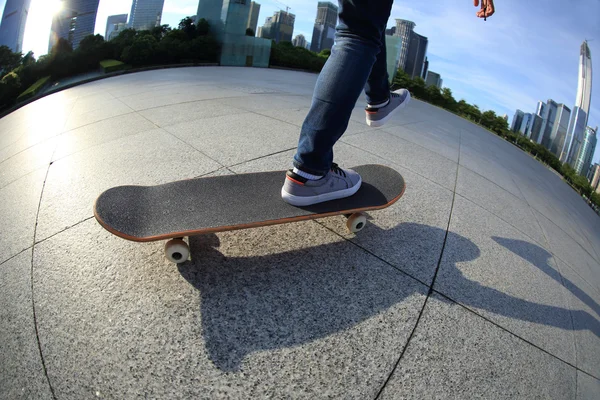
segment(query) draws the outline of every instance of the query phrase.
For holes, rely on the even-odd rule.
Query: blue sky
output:
[[[477,105],[483,110],[492,109],[499,115],[508,114],[510,122],[516,109],[534,113],[538,101],[552,99],[573,108],[576,96],[579,53],[581,42],[588,38],[592,56],[592,65],[600,75],[600,0],[539,0],[533,3],[520,0],[495,0],[497,14],[485,22],[475,17],[476,10],[472,0],[434,0],[424,1],[406,0],[395,2],[387,27],[395,26],[395,18],[412,20],[417,24],[414,31],[429,38],[428,56],[431,70],[441,74],[445,87],[451,88],[455,97]],[[310,42],[318,1],[302,0],[260,1],[259,26],[277,10],[287,5],[296,16],[294,35],[303,34]],[[32,0],[30,19],[36,22],[27,25],[24,47],[36,50],[36,55],[42,55],[48,42],[46,24],[49,28],[48,13],[42,10],[51,0]],[[198,0],[165,0],[163,22],[175,26],[182,17],[196,14]],[[104,34],[107,16],[130,12],[130,0],[101,0],[96,26],[96,33]],[[600,86],[596,77],[593,82],[592,105],[588,124],[593,127],[600,125]],[[600,159],[600,145],[594,159]],[[0,0],[0,10],[4,7],[5,0]]]

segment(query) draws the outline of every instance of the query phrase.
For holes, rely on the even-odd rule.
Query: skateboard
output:
[[[364,165],[352,168],[361,175],[363,182],[358,192],[350,197],[303,207],[295,207],[284,202],[280,197],[286,171],[274,171],[188,179],[154,186],[121,186],[108,189],[97,198],[94,207],[94,215],[99,224],[112,234],[131,241],[144,242],[168,240],[165,247],[166,256],[171,262],[180,263],[186,261],[190,254],[188,244],[184,241],[184,237],[308,220],[345,214],[349,231],[355,233],[363,229],[367,221],[365,211],[383,209],[393,204],[403,195],[405,188],[404,178],[396,171],[383,165]]]

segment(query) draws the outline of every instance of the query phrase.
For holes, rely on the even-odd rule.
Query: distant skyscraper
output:
[[[130,14],[129,25],[132,28],[138,30],[148,30],[161,25],[163,7],[164,5],[164,0],[133,0]]]
[[[389,36],[385,38],[386,54],[386,60],[388,76],[390,84],[392,83],[398,71],[397,66],[401,51],[402,45],[402,38],[395,36]]]
[[[530,133],[531,125],[533,121],[533,115],[530,113],[524,113],[522,121],[518,131],[520,133],[524,136],[528,137]]]
[[[261,5],[257,3],[253,1],[252,0],[250,7],[248,18],[247,28],[248,28],[252,29],[255,34],[256,35],[258,24],[258,19]]]
[[[14,52],[23,52],[22,46],[25,28],[31,0],[7,0],[5,6],[0,26],[0,45],[6,45]]]
[[[557,114],[556,118],[550,137],[550,151],[559,158],[564,150],[567,131],[570,117],[571,111],[568,107],[563,104],[559,104],[557,110]]]
[[[325,49],[330,49],[333,47],[335,36],[335,30],[338,18],[338,7],[332,3],[328,2],[318,2],[317,15],[314,26],[310,50],[317,53]]]
[[[537,114],[533,114],[532,116],[532,120],[530,128],[527,137],[534,142],[538,143],[540,139],[541,133],[541,129],[543,124],[543,120],[542,117]]]
[[[423,80],[426,80],[428,71],[429,69],[429,62],[426,56],[425,59],[423,71],[421,76]]]
[[[104,39],[109,41],[114,39],[119,36],[120,33],[125,30],[129,28],[127,23],[118,23],[113,25],[112,31],[110,33],[109,37]]]
[[[117,24],[122,24],[127,23],[128,14],[123,14],[119,15],[113,15],[108,17],[107,20],[107,24],[105,34],[105,40],[110,40],[111,33],[115,30]]]
[[[427,38],[413,31],[411,35],[410,43],[406,60],[404,70],[412,79],[422,76],[424,66],[424,62],[427,50],[428,42]]]
[[[295,20],[295,15],[284,11],[277,11],[272,17],[268,17],[261,31],[261,37],[273,40],[277,43],[284,42],[291,42],[292,40],[293,31]]]
[[[579,174],[585,176],[588,174],[589,169],[591,165],[592,159],[597,143],[596,130],[588,126],[585,130],[584,138],[582,146],[578,156],[576,160],[574,170]]]
[[[592,79],[592,73],[591,54],[586,40],[581,44],[579,64],[578,87],[575,105],[569,125],[566,140],[566,151],[560,161],[567,161],[571,166],[575,166],[576,159],[584,139],[585,130],[588,120],[591,103]]]
[[[92,35],[94,32],[99,0],[64,0],[62,3],[62,9],[53,17],[49,47],[49,51],[60,38],[64,38],[72,45],[73,49],[77,48],[80,42],[85,36]]]
[[[550,98],[544,108],[542,117],[543,121],[540,137],[538,143],[542,144],[545,148],[550,149],[550,139],[552,131],[555,122],[558,109],[558,104]]]
[[[402,48],[398,66],[399,69],[404,69],[408,55],[408,52],[411,41],[412,33],[416,25],[414,22],[400,19],[396,19],[396,36],[400,36],[402,39]]]
[[[432,71],[428,71],[426,82],[426,85],[429,86],[431,85],[436,86],[439,88],[441,87],[441,75]]]
[[[292,42],[294,46],[299,47],[305,48],[307,44],[305,37],[301,33],[294,38],[293,42]]]
[[[520,128],[523,121],[524,113],[523,111],[517,109],[513,118],[511,125],[511,131],[517,133]]]
[[[594,190],[597,191],[600,181],[600,165],[596,163],[592,168],[591,171],[591,185]]]

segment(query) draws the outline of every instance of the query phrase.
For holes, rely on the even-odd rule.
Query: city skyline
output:
[[[539,11],[534,18],[527,18],[529,7],[515,0],[506,0],[497,10],[497,14],[485,22],[474,17],[476,10],[470,1],[450,5],[440,0],[433,0],[426,5],[416,2],[395,2],[387,27],[395,26],[395,18],[411,20],[417,24],[416,32],[429,38],[428,55],[430,67],[444,77],[444,86],[451,88],[457,100],[463,98],[485,110],[494,110],[498,115],[514,113],[514,109],[530,110],[537,101],[549,98],[572,107],[576,95],[579,46],[584,39],[600,38],[600,31],[595,20],[600,11],[600,3],[593,0],[585,0],[575,4],[557,4]],[[296,16],[293,36],[303,34],[307,39],[312,37],[318,1],[283,1]],[[196,14],[199,0],[165,0],[162,22],[175,26],[182,17]],[[100,0],[95,32],[104,35],[107,16],[131,12],[131,3],[118,0]],[[285,6],[273,1],[258,1],[261,6],[259,22]],[[600,125],[599,102],[592,103],[588,124],[593,127]],[[35,39],[31,32],[42,31],[40,26],[26,28],[24,46],[30,48]],[[49,0],[32,0],[30,19],[44,7]],[[600,53],[600,40],[589,41],[592,58]],[[592,86],[592,97],[600,99],[599,86]],[[0,9],[4,8],[5,0],[0,0]]]

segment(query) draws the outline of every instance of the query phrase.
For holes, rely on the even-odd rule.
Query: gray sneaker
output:
[[[351,196],[356,193],[362,184],[362,180],[359,174],[350,169],[341,169],[337,164],[333,164],[332,167],[324,177],[318,180],[309,180],[304,178],[290,170],[287,172],[285,182],[281,191],[282,199],[286,202],[295,206],[306,206],[332,200]]]
[[[389,103],[384,106],[379,106],[376,104],[367,106],[365,110],[366,112],[366,120],[368,126],[375,127],[379,127],[384,125],[391,117],[394,113],[403,108],[410,102],[411,97],[409,91],[405,89],[399,89],[390,93]]]

